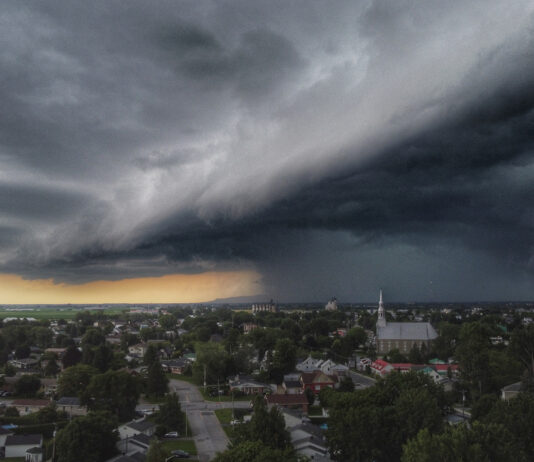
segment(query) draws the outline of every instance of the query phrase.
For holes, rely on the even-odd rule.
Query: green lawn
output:
[[[193,380],[192,376],[183,375],[175,374],[166,374],[166,376],[170,379],[174,379],[179,380],[190,383],[196,385],[196,384]]]
[[[229,424],[232,419],[232,409],[218,409],[214,411],[222,427],[229,439],[232,439],[234,436],[233,427]]]
[[[171,451],[178,449],[185,451],[192,455],[196,455],[197,453],[196,447],[193,439],[181,439],[179,440],[171,440],[162,442],[162,448],[166,453],[166,457],[170,456]]]
[[[114,315],[119,314],[130,308],[118,309],[92,310],[83,310],[72,308],[45,308],[41,309],[37,308],[36,309],[25,311],[14,311],[0,310],[0,319],[3,319],[7,317],[12,317],[21,318],[32,317],[38,320],[48,319],[52,320],[65,319],[65,320],[74,319],[78,312],[89,312],[93,313],[98,312],[102,312],[107,315]]]
[[[219,402],[232,402],[232,395],[222,395],[213,397],[209,395],[209,389],[215,390],[218,388],[215,386],[209,386],[205,392],[203,386],[198,386],[198,388],[203,397],[206,401]],[[250,401],[254,398],[251,396],[240,396],[238,397],[234,396],[234,401]]]

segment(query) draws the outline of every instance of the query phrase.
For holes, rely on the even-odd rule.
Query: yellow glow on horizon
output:
[[[197,274],[176,274],[157,277],[133,278],[114,281],[96,281],[80,284],[55,283],[52,279],[42,279],[28,280],[14,274],[0,274],[0,304],[36,304],[95,303],[194,303],[210,301],[219,298],[226,298],[259,294],[263,292],[260,280],[261,276],[256,271],[229,271],[227,272],[209,272]]]

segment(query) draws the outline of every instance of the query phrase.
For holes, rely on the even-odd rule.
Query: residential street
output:
[[[217,452],[221,452],[225,450],[229,441],[213,410],[224,407],[231,407],[231,403],[220,403],[206,402],[198,390],[195,386],[187,382],[171,379],[169,385],[170,391],[174,391],[178,394],[183,411],[187,413],[187,418],[194,435],[194,440],[197,448],[199,460],[205,462],[213,459]],[[248,402],[238,402],[235,407],[248,407]]]

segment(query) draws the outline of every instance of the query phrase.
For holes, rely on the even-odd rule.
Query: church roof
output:
[[[437,333],[430,323],[426,322],[389,322],[383,327],[377,327],[377,336],[379,340],[432,340],[438,337]]]

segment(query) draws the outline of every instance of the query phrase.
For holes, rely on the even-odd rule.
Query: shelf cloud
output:
[[[381,285],[397,300],[461,300],[534,297],[534,6],[525,0],[511,4],[495,1],[437,2],[386,1],[338,2],[140,2],[120,3],[71,1],[24,4],[9,0],[2,5],[0,63],[2,71],[0,126],[0,272],[70,284],[217,271],[258,271],[267,295],[283,300],[370,300]]]

